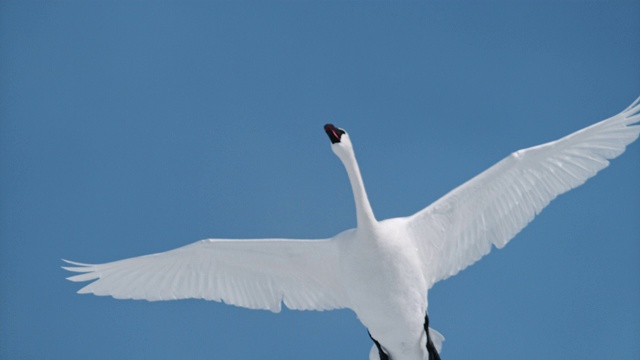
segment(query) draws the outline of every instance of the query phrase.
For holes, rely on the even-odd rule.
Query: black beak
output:
[[[326,124],[324,127],[325,132],[326,132],[330,139],[332,143],[332,144],[339,143],[342,135],[345,134],[345,131],[341,129],[337,128],[332,124]]]

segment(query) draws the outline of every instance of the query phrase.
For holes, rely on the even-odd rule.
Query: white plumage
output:
[[[273,239],[247,240],[208,239],[166,252],[99,264],[87,264],[66,261],[74,266],[64,268],[80,274],[68,278],[72,281],[93,281],[78,292],[125,299],[168,300],[194,298],[218,301],[254,309],[280,310],[282,302],[292,310],[325,310],[351,307],[391,359],[428,359],[423,323],[427,307],[427,290],[439,281],[456,274],[490,252],[492,245],[502,248],[557,196],[580,185],[608,165],[610,160],[623,153],[627,145],[636,140],[640,132],[640,107],[640,98],[621,113],[556,141],[515,152],[413,216],[377,221],[369,204],[349,137],[343,130],[332,127],[325,128],[333,143],[332,148],[347,170],[354,195],[358,225],[329,239],[315,240]],[[444,338],[432,329],[429,335],[439,353]],[[374,346],[369,354],[371,359],[378,359],[378,349]]]

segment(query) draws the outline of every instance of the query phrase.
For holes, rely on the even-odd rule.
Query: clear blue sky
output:
[[[102,262],[167,250],[205,238],[328,237],[355,225],[353,202],[345,170],[332,153],[322,125],[330,121],[350,131],[372,205],[379,219],[412,214],[513,151],[552,140],[619,112],[640,95],[640,2],[374,2],[249,2],[1,1],[0,14],[0,359],[365,359],[372,342],[351,311],[268,313],[197,300],[149,303],[75,294],[81,285],[66,281],[60,258],[86,262]],[[595,179],[558,199],[502,251],[497,251],[453,278],[436,285],[430,293],[431,325],[447,336],[442,359],[640,359],[640,143],[635,143]]]

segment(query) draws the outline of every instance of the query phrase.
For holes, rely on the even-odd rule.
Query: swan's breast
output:
[[[427,290],[417,250],[405,233],[403,228],[396,222],[386,221],[380,223],[371,231],[356,231],[353,237],[345,242],[341,257],[341,264],[344,276],[344,286],[348,293],[352,307],[362,322],[372,333],[393,332],[399,336],[409,333],[412,338],[419,335],[421,331],[427,304]]]

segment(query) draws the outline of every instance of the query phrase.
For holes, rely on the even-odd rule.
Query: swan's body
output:
[[[325,129],[332,142],[332,148],[346,168],[354,195],[358,227],[343,232],[330,239],[314,240],[269,239],[255,240],[204,240],[167,252],[94,265],[68,262],[76,266],[65,269],[82,274],[69,277],[73,281],[93,281],[78,292],[126,299],[167,300],[189,298],[202,298],[255,309],[280,310],[282,302],[291,309],[306,310],[353,309],[376,342],[370,353],[370,359],[384,358],[414,360],[437,359],[443,337],[435,331],[426,332],[427,292],[435,283],[457,273],[488,253],[492,245],[501,248],[523,228],[556,196],[578,186],[608,165],[608,161],[624,152],[626,146],[638,137],[640,126],[631,126],[640,121],[640,98],[622,113],[553,142],[515,152],[487,170],[449,193],[430,206],[409,217],[377,221],[368,200],[349,137],[343,130],[327,125]]]

